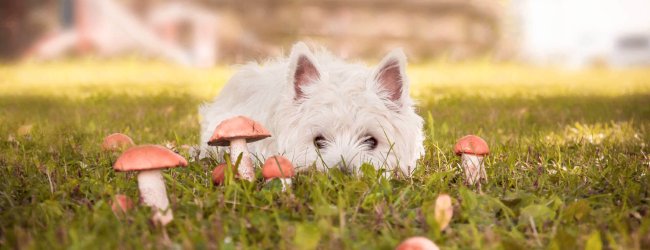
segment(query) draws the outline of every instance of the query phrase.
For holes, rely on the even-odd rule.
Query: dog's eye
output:
[[[362,143],[366,145],[371,149],[369,150],[374,150],[377,146],[378,143],[376,139],[375,138],[371,136],[367,136],[363,142]]]
[[[326,144],[326,139],[322,136],[320,135],[315,137],[313,142],[315,147],[319,148],[317,149],[321,149],[325,148]]]

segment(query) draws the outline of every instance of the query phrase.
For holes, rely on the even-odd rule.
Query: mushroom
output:
[[[127,213],[128,211],[132,209],[134,205],[132,200],[127,196],[122,194],[116,194],[111,202],[111,207],[114,214],[118,215]]]
[[[473,135],[467,135],[458,140],[454,148],[455,154],[461,156],[461,165],[465,172],[466,178],[466,183],[473,185],[478,184],[480,189],[480,185],[479,181],[482,179],[487,181],[487,177],[483,163],[483,157],[489,154],[489,149],[487,143],[480,137]]]
[[[124,134],[118,133],[114,133],[104,138],[102,145],[102,149],[105,151],[120,151],[127,148],[131,147],[135,145],[132,139],[128,136]]]
[[[282,191],[286,191],[287,187],[290,187],[292,183],[292,179],[291,179],[294,175],[294,168],[292,164],[289,160],[282,156],[272,156],[267,159],[264,164],[262,170],[262,174],[266,181],[269,182],[276,178],[280,178],[282,185]]]
[[[260,124],[244,116],[236,116],[222,121],[216,128],[212,136],[208,142],[208,145],[215,146],[230,146],[230,153],[231,159],[235,160],[241,154],[242,156],[241,161],[238,167],[238,173],[244,180],[253,181],[255,176],[251,157],[246,144],[260,140],[271,136],[269,131]]]
[[[436,200],[434,211],[434,215],[435,219],[439,226],[441,231],[445,229],[449,224],[453,216],[453,212],[452,201],[450,196],[446,194],[439,194]]]
[[[224,164],[220,164],[216,167],[214,169],[212,172],[212,180],[214,185],[220,185],[224,183],[225,179],[225,172],[227,164],[223,163]],[[233,164],[232,166],[231,164],[233,172],[235,175],[235,177],[239,177]]]
[[[170,222],[173,218],[171,209],[168,209],[169,203],[163,178],[161,174],[161,170],[167,168],[173,168],[179,166],[187,166],[187,161],[181,156],[164,147],[157,145],[145,145],[132,147],[127,150],[118,158],[113,167],[117,171],[139,171],[138,176],[138,184],[142,202],[146,205],[152,207],[155,211],[152,219],[155,223],[159,223],[164,226]]]
[[[424,237],[412,237],[405,240],[399,245],[396,248],[396,250],[439,250],[439,247],[434,243],[430,240]]]

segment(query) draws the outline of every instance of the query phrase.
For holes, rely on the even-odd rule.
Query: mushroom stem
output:
[[[242,155],[241,161],[238,167],[238,172],[241,178],[249,181],[253,181],[255,177],[252,160],[251,161],[250,155],[246,143],[246,139],[234,139],[230,141],[231,153],[231,160],[235,162],[237,158],[241,153]]]
[[[289,188],[291,187],[292,183],[292,179],[290,178],[280,178],[280,180],[282,184],[282,191],[284,192]]]
[[[284,192],[289,188],[291,187],[292,183],[292,178],[277,178],[281,181],[282,187],[282,192]],[[265,181],[266,184],[274,180],[274,178],[272,178]]]
[[[173,220],[173,215],[171,209],[168,209],[169,205],[169,201],[166,192],[165,184],[159,168],[154,170],[140,171],[138,175],[138,184],[142,201],[146,205],[151,207],[155,210],[152,219],[155,223],[159,223],[164,226]]]
[[[483,165],[483,156],[481,156],[470,154],[462,154],[461,159],[461,165],[464,170],[466,178],[467,183],[471,185],[475,185],[479,182],[481,178],[487,179]]]

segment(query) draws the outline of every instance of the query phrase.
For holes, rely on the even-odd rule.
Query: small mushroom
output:
[[[282,156],[272,156],[267,159],[264,164],[262,170],[262,174],[266,181],[266,183],[276,178],[280,178],[282,185],[282,191],[286,191],[287,187],[290,187],[292,183],[292,179],[291,179],[294,175],[294,168],[292,164],[289,160]]]
[[[487,143],[480,137],[473,135],[467,135],[458,140],[454,148],[455,154],[461,156],[461,165],[464,170],[466,177],[466,183],[473,185],[478,184],[480,189],[480,179],[487,181],[487,177],[483,163],[483,157],[489,154],[489,149]]]
[[[128,196],[121,194],[116,194],[111,202],[111,207],[114,214],[119,215],[124,214],[131,210],[134,206],[133,202]]]
[[[237,159],[241,153],[242,156],[241,161],[238,167],[238,173],[244,180],[253,181],[255,176],[252,160],[246,144],[260,140],[271,136],[269,131],[265,129],[262,125],[244,116],[236,116],[222,121],[216,128],[207,145],[216,146],[230,146],[230,156],[233,161]]]
[[[412,237],[405,240],[399,245],[396,248],[396,250],[439,250],[439,247],[437,245],[427,238],[423,237]]]
[[[174,168],[178,166],[187,166],[187,161],[181,156],[164,147],[157,145],[145,145],[132,147],[127,150],[118,158],[113,167],[117,171],[139,171],[138,176],[138,184],[142,202],[146,205],[152,207],[155,211],[152,219],[155,223],[159,223],[164,226],[173,220],[172,209],[168,209],[169,205],[169,201],[166,192],[164,180],[161,174],[161,170],[167,168]]]
[[[105,151],[120,151],[133,146],[135,145],[132,139],[128,136],[124,134],[118,133],[114,133],[104,138],[102,145],[102,149]]]
[[[225,172],[227,164],[223,163],[214,168],[212,172],[212,178],[213,184],[217,186],[223,184],[225,180]],[[236,170],[233,165],[230,166],[233,166],[233,174],[235,174],[235,177],[238,177]]]
[[[452,201],[450,196],[446,194],[439,194],[436,200],[434,211],[434,216],[436,221],[440,227],[441,231],[447,228],[453,216],[453,212]]]

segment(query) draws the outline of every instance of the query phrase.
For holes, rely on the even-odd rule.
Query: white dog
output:
[[[412,100],[409,96],[409,82],[405,72],[406,58],[401,49],[389,53],[374,70],[363,65],[347,63],[322,50],[313,54],[304,43],[300,42],[293,46],[290,56],[264,65],[250,64],[243,66],[230,80],[213,102],[203,105],[198,109],[202,119],[201,126],[200,157],[204,158],[215,151],[220,158],[223,151],[206,145],[215,128],[223,120],[238,115],[244,115],[263,124],[273,134],[270,138],[249,144],[249,150],[260,159],[277,154],[284,155],[293,162],[298,170],[306,169],[314,164],[319,171],[337,167],[346,172],[357,173],[360,165],[366,163],[391,171],[396,168],[409,177],[416,165],[416,161],[424,154],[423,141],[423,119],[415,113]]]

